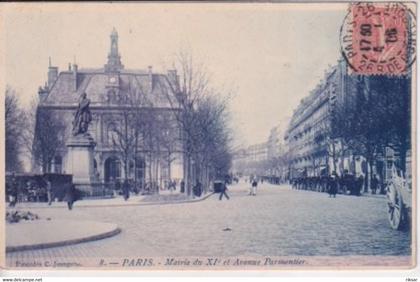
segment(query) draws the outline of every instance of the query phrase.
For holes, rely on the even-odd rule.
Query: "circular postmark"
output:
[[[403,75],[407,73],[415,60],[416,52],[416,19],[414,13],[401,3],[364,2],[360,3],[350,4],[348,13],[345,18],[340,31],[340,42],[342,54],[353,73],[364,75]]]

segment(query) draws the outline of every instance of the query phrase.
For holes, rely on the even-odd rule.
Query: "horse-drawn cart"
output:
[[[387,187],[387,195],[388,217],[389,222],[391,227],[396,230],[407,230],[410,225],[411,218],[412,202],[412,192],[411,183],[404,177],[403,173],[394,166],[392,169],[392,177],[388,180]]]

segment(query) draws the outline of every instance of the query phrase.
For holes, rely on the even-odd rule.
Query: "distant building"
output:
[[[262,143],[254,144],[249,146],[245,148],[238,149],[233,153],[232,168],[232,173],[236,174],[249,175],[258,175],[260,176],[265,175],[267,166],[268,154],[268,145],[267,141]]]
[[[258,162],[264,161],[268,159],[268,143],[266,142],[262,142],[264,143],[260,143],[252,145],[247,148],[248,159],[249,161]]]
[[[283,136],[284,138],[283,132],[280,126],[275,126],[277,127],[273,127],[270,131],[270,134],[267,143],[267,149],[268,159],[276,158],[280,156],[282,154],[283,148]]]
[[[279,124],[271,129],[269,137],[267,143],[267,150],[268,156],[267,158],[268,164],[266,172],[266,176],[270,178],[270,181],[274,183],[278,183],[286,178],[286,173],[285,169],[286,165],[285,162],[285,158],[286,148],[284,142],[284,128],[283,124]]]
[[[106,183],[112,180],[121,180],[124,175],[124,168],[118,150],[113,144],[113,140],[118,120],[115,116],[130,108],[148,110],[155,118],[164,117],[174,122],[173,114],[176,110],[169,102],[168,95],[174,95],[170,90],[168,81],[177,79],[176,71],[170,71],[166,74],[154,73],[150,65],[147,70],[133,70],[125,69],[118,51],[118,32],[114,29],[110,36],[110,49],[107,60],[102,68],[90,69],[78,68],[77,64],[69,65],[68,70],[59,72],[58,67],[50,65],[48,69],[48,80],[45,86],[39,88],[39,109],[52,111],[65,121],[67,126],[64,138],[66,141],[71,133],[73,116],[76,109],[79,97],[82,93],[86,93],[91,102],[90,106],[93,118],[88,130],[96,143],[94,154],[94,165],[99,181]],[[170,179],[181,179],[183,175],[182,146],[174,141],[175,145],[172,157],[173,161],[165,162],[163,156],[167,153],[163,147],[146,152],[140,141],[136,156],[132,154],[127,174],[130,179],[134,178],[142,182],[149,181],[150,176],[147,171],[152,172],[161,182]],[[63,147],[59,149],[56,155],[48,168],[49,172],[65,173],[67,148]],[[133,92],[141,93],[144,103],[133,105],[121,105],[121,99]],[[171,134],[180,134],[180,129],[176,129]]]

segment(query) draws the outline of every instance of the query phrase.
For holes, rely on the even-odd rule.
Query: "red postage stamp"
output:
[[[363,3],[352,4],[341,28],[341,34],[340,39],[342,52],[349,66],[354,73],[364,75],[402,75],[407,73],[415,59],[416,47],[416,20],[414,15],[407,7],[400,3]]]

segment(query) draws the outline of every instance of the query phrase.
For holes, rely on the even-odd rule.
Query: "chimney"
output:
[[[47,96],[48,92],[48,87],[46,84],[44,88],[40,86],[38,90],[39,100],[40,104],[42,104]]]
[[[78,67],[77,64],[74,63],[72,69],[72,73],[73,71],[72,75],[73,87],[73,91],[75,91],[76,92],[78,87],[77,80]]]
[[[151,92],[153,89],[153,77],[152,66],[148,66],[148,70],[149,84],[149,88]]]
[[[48,78],[48,89],[50,90],[53,84],[54,83],[58,76],[58,67],[55,67],[51,65],[51,58],[49,58]]]

